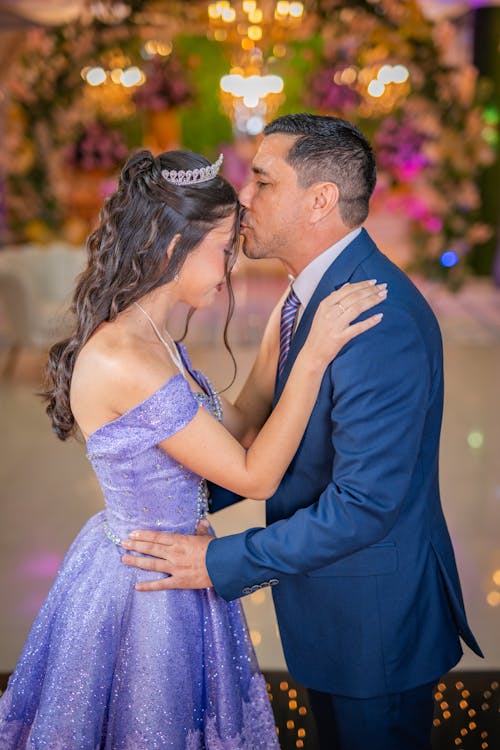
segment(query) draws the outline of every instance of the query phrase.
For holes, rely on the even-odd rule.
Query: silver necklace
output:
[[[134,304],[142,313],[146,317],[160,341],[164,344],[171,358],[184,377],[186,376],[185,369],[177,348],[175,342],[168,332],[167,333],[170,343],[165,340],[159,330],[151,316],[146,312],[138,302],[134,302]]]

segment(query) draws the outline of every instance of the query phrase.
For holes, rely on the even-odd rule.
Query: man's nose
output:
[[[249,208],[251,200],[252,192],[252,183],[251,181],[244,185],[241,189],[239,193],[239,200],[244,208]]]

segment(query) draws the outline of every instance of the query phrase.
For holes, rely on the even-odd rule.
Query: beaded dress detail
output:
[[[135,527],[191,534],[206,513],[207,495],[205,480],[171,458],[157,445],[187,425],[201,407],[221,420],[220,401],[206,377],[193,369],[183,345],[177,345],[184,365],[204,393],[193,392],[182,373],[175,375],[147,399],[113,421],[96,430],[87,441],[87,453],[102,488],[107,507],[88,521],[69,549],[54,584],[33,625],[15,671],[0,702],[0,749],[5,750],[275,750],[279,748],[264,679],[259,671],[240,603],[223,601],[213,589],[136,592],[135,582],[156,579],[159,574],[124,566],[120,543]]]

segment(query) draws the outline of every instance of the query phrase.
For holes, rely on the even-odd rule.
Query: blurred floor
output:
[[[463,669],[499,669],[500,665],[500,464],[498,453],[500,433],[500,294],[486,282],[476,280],[455,296],[428,282],[420,285],[438,315],[445,340],[446,396],[441,462],[443,502],[455,546],[470,623],[486,655],[484,662],[467,652],[459,667]],[[0,438],[0,673],[12,670],[31,622],[52,581],[67,547],[84,522],[102,507],[101,494],[86,457],[84,447],[74,441],[60,443],[53,435],[36,392],[45,355],[34,352],[23,352],[12,380],[0,382],[0,413],[3,417]],[[287,282],[278,275],[235,280],[239,308],[232,325],[232,337],[239,367],[237,380],[228,393],[235,393],[249,371],[265,319]],[[193,320],[187,344],[196,367],[205,370],[219,389],[231,380],[231,360],[219,343],[224,313],[222,302],[213,311],[200,311]],[[285,668],[269,593],[261,589],[243,601],[261,665],[266,670]],[[264,524],[264,505],[247,500],[217,516],[214,522],[218,535]],[[181,330],[180,315],[174,326]],[[0,369],[5,351],[0,350]]]

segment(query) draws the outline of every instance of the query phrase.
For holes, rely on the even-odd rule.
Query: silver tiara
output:
[[[162,170],[162,175],[166,181],[176,185],[190,185],[202,183],[213,179],[218,173],[223,161],[223,154],[220,154],[217,160],[209,166],[191,170]]]

